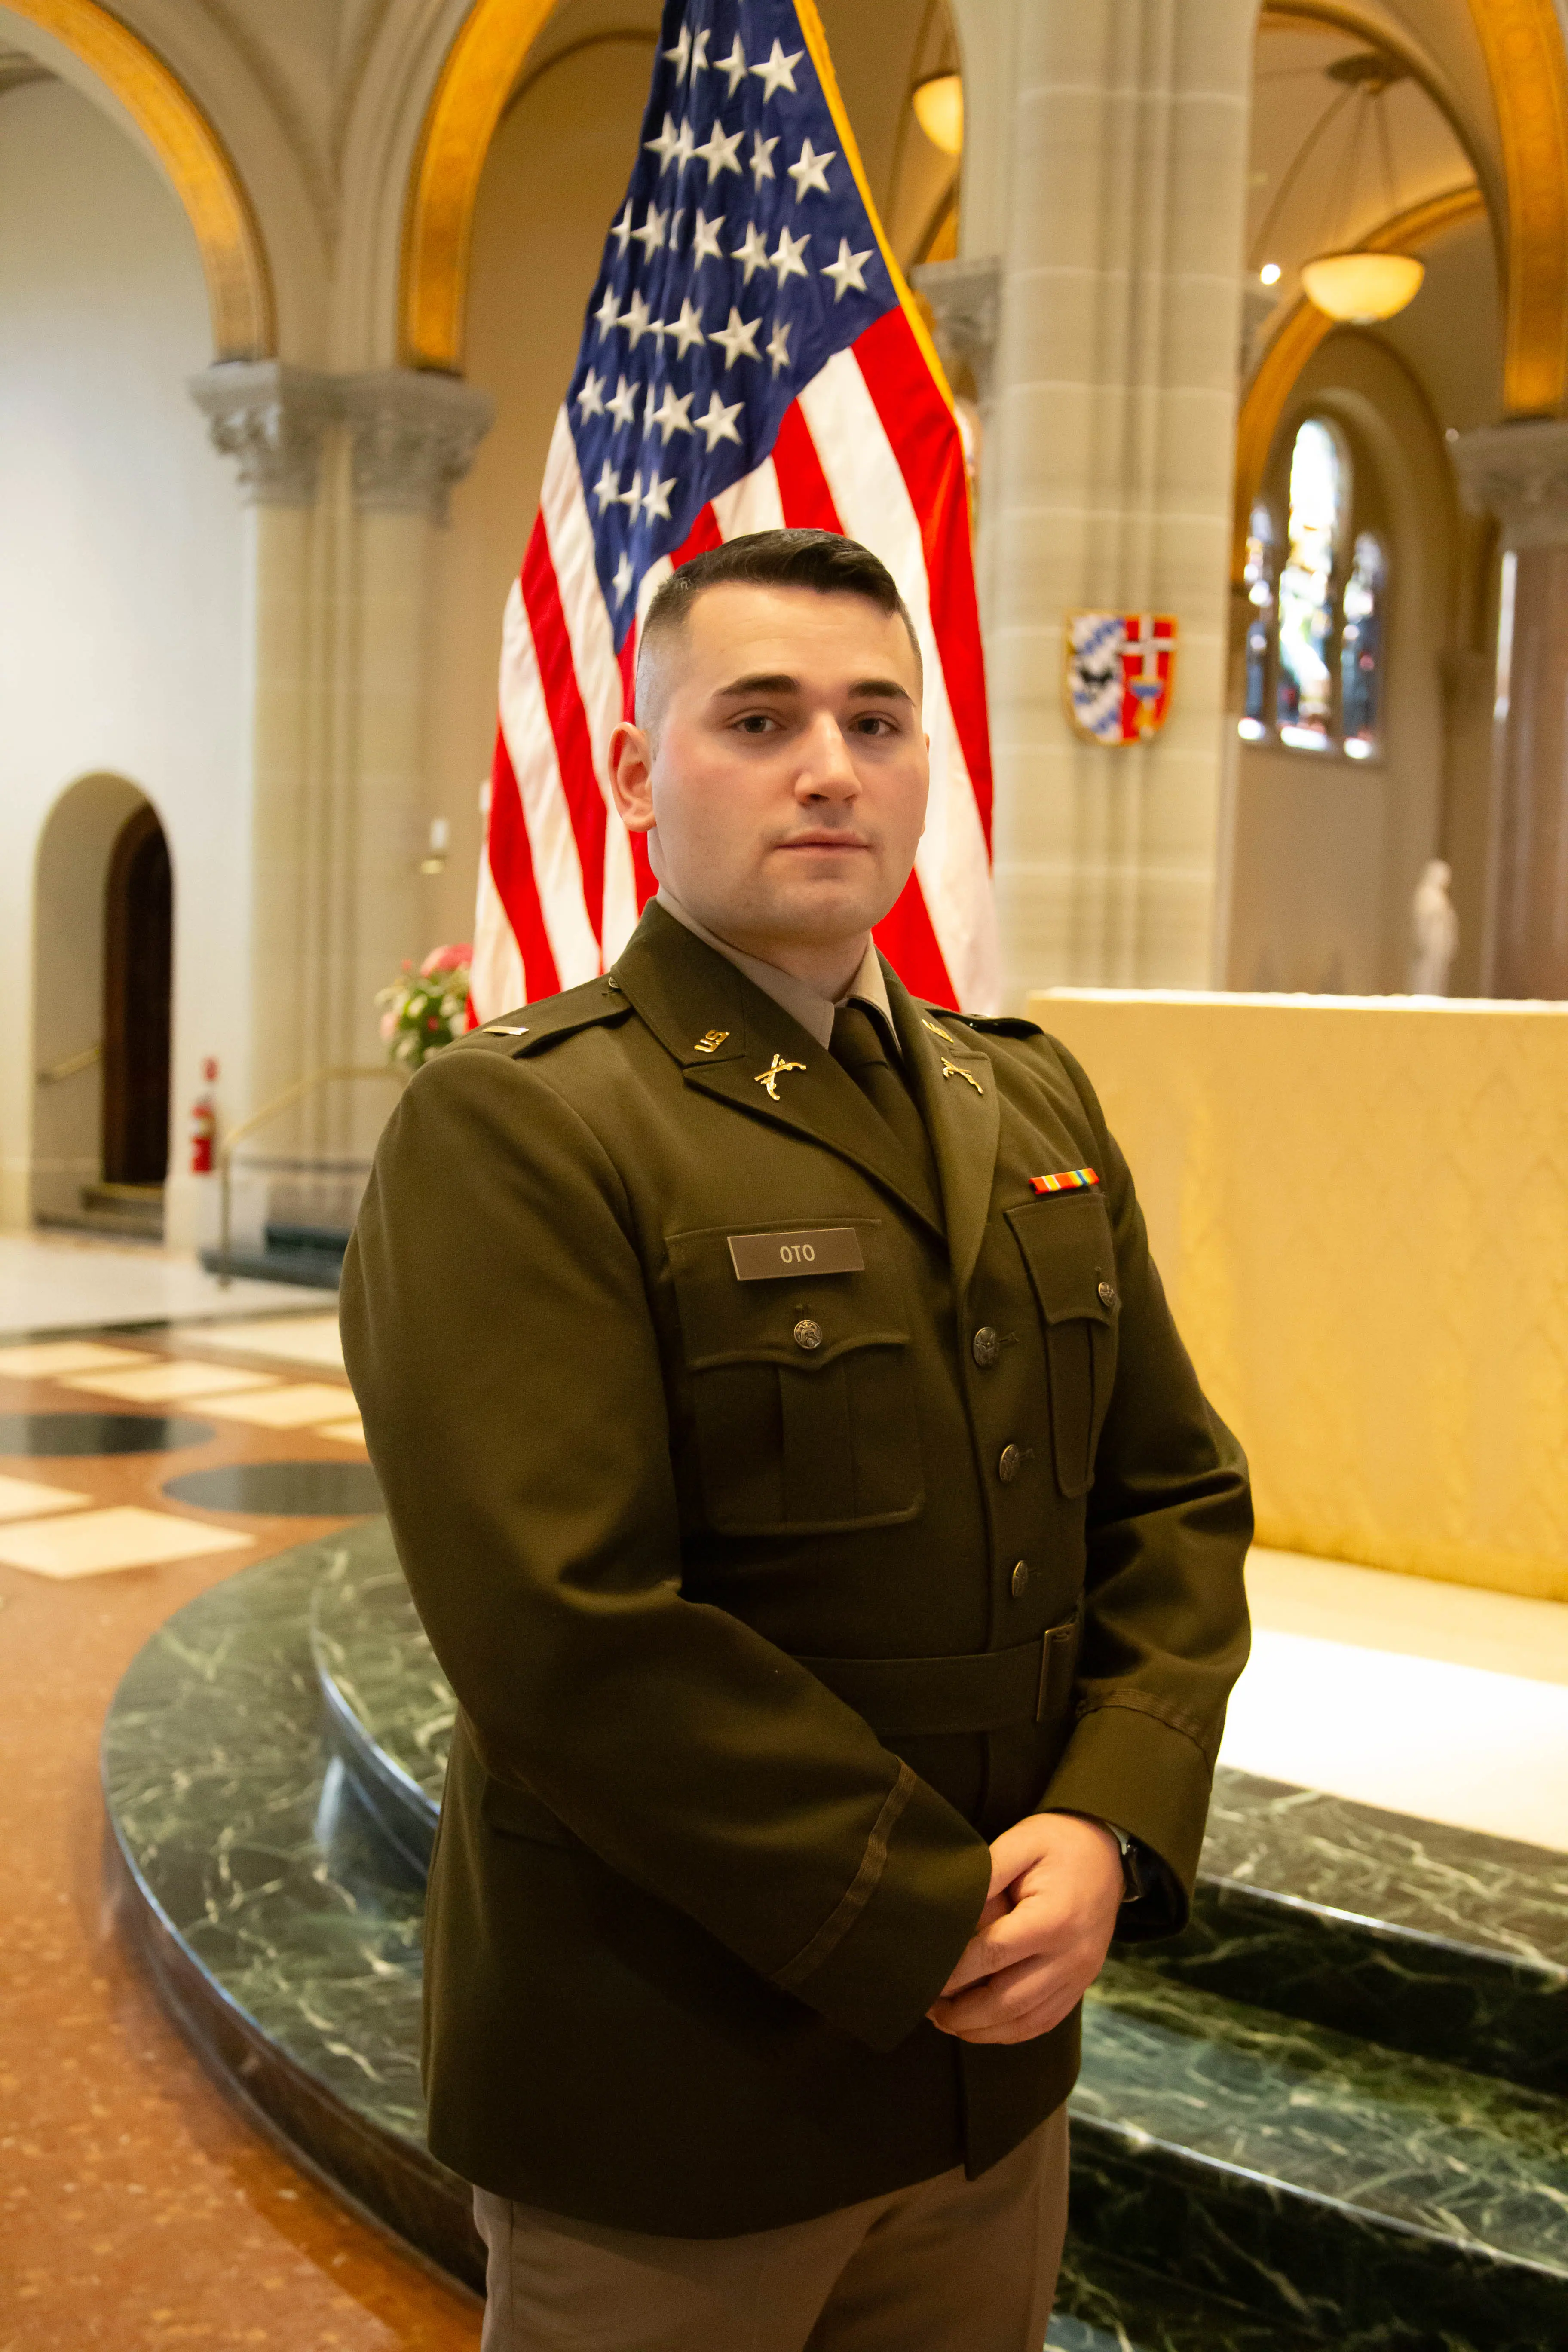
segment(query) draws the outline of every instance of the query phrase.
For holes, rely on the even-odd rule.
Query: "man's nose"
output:
[[[838,799],[858,797],[860,782],[841,727],[830,713],[821,712],[806,733],[797,782],[797,792],[806,797],[825,796]]]

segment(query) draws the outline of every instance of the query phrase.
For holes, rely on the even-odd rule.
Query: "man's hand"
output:
[[[1102,1967],[1124,1890],[1118,1841],[1103,1824],[1077,1814],[1048,1812],[1028,1816],[994,1842],[990,1894],[976,1930],[929,2016],[933,2023],[956,2038],[976,2043],[1008,2043],[1029,2040],[1053,2028],[1069,2014]]]

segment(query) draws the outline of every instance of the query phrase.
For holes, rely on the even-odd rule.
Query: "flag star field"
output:
[[[773,446],[788,407],[834,353],[847,349],[899,299],[791,5],[765,4],[688,9],[674,41],[661,41],[637,158],[624,208],[610,232],[566,408],[589,502],[597,568],[619,646],[636,618],[638,585],[652,563],[680,548],[703,506],[752,471]]]

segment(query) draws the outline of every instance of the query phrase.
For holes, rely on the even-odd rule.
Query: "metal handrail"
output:
[[[231,1250],[232,1160],[239,1141],[330,1082],[367,1078],[391,1078],[401,1086],[410,1075],[405,1066],[388,1063],[370,1066],[336,1066],[321,1068],[297,1082],[234,1128],[220,1145],[217,1155],[220,1187],[219,1255],[226,1262]],[[219,1284],[226,1287],[233,1276],[221,1272]]]
[[[37,1085],[49,1085],[60,1082],[90,1067],[102,1059],[101,1043],[96,1043],[35,1074]]]

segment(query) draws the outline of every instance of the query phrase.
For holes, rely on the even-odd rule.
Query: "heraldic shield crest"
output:
[[[1173,686],[1178,633],[1177,620],[1172,615],[1079,611],[1069,614],[1066,649],[1066,694],[1073,726],[1084,738],[1112,748],[1149,740],[1161,730],[1168,714]]]

